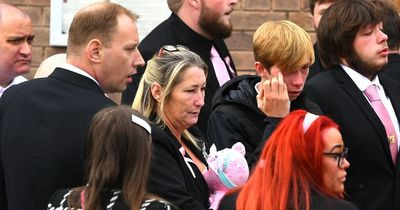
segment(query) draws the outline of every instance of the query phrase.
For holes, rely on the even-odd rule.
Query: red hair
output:
[[[307,112],[303,110],[298,110],[289,114],[278,126],[268,140],[263,150],[259,160],[250,177],[247,183],[241,188],[236,205],[238,210],[285,210],[290,208],[295,210],[304,209],[309,210],[311,191],[314,191],[320,194],[340,198],[344,196],[341,194],[336,194],[330,191],[325,185],[323,180],[322,161],[322,155],[324,146],[322,140],[321,131],[331,127],[338,128],[338,125],[328,118],[324,116],[319,116],[311,125],[305,134],[303,130],[303,122]]]

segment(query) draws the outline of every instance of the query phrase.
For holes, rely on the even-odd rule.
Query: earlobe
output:
[[[261,77],[262,77],[266,74],[264,73],[268,73],[267,70],[261,62],[257,61],[256,61],[254,65],[255,67],[256,73]]]
[[[161,85],[159,83],[155,82],[151,85],[151,93],[154,99],[158,102],[160,102],[161,101],[162,89]]]

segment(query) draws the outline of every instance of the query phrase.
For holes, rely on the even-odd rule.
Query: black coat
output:
[[[260,76],[241,76],[229,81],[220,88],[215,95],[213,102],[213,111],[208,122],[208,140],[215,144],[218,150],[231,147],[237,142],[241,142],[244,144],[246,151],[245,157],[250,167],[254,165],[258,159],[266,140],[275,128],[280,119],[268,117],[258,109],[257,105],[255,85],[260,81]],[[314,103],[306,98],[304,94],[300,94],[295,100],[291,102],[291,111],[299,109],[304,109],[316,114],[321,114],[319,107]]]
[[[310,206],[310,210],[359,210],[358,208],[351,203],[347,201],[328,197],[325,197],[315,193],[311,195]],[[236,202],[238,195],[237,191],[236,193],[226,195],[222,200],[220,206],[219,205],[219,210],[236,210]]]
[[[148,181],[148,191],[153,194],[158,195],[174,204],[181,210],[204,210],[209,208],[209,192],[207,184],[202,174],[196,165],[190,163],[190,166],[194,173],[195,179],[192,173],[179,150],[181,145],[166,125],[163,129],[153,124],[152,127],[153,153],[150,166],[150,173]],[[183,139],[187,145],[194,154],[199,159],[207,166],[207,164],[202,152],[189,142]],[[186,158],[190,157],[186,154]]]
[[[178,44],[187,46],[192,51],[199,55],[204,60],[208,67],[207,81],[205,95],[205,105],[202,107],[197,125],[204,134],[206,133],[207,121],[211,112],[211,105],[214,94],[220,86],[215,73],[210,57],[210,51],[213,44],[222,58],[229,57],[230,59],[230,65],[235,71],[235,67],[226,45],[223,40],[214,40],[212,41],[205,38],[200,35],[187,26],[177,15],[171,13],[170,17],[159,25],[146,36],[139,44],[139,50],[146,62],[152,58],[160,49],[164,45],[176,45]],[[131,105],[135,96],[140,80],[142,77],[145,68],[138,68],[138,73],[132,76],[133,81],[123,93],[122,96],[122,103]]]
[[[58,68],[47,78],[35,79],[10,87],[0,99],[0,210],[20,210],[24,209],[35,210],[44,210],[50,197],[57,189],[84,185],[85,143],[88,128],[93,115],[104,107],[112,106],[116,104],[106,97],[101,89],[93,80],[68,70]]]
[[[388,57],[388,63],[380,74],[383,74],[388,76],[395,80],[400,84],[400,54],[395,53],[391,53]]]
[[[395,167],[392,160],[384,126],[364,95],[349,76],[340,66],[336,66],[334,69],[321,73],[309,80],[305,90],[308,96],[320,106],[321,110],[338,124],[345,144],[349,149],[349,153],[347,158],[351,165],[347,172],[348,172],[345,184],[347,199],[355,204],[362,210],[375,210],[379,209],[392,210],[400,210],[400,160]],[[391,102],[398,120],[400,118],[400,92],[398,83],[385,75],[379,75],[379,80]]]

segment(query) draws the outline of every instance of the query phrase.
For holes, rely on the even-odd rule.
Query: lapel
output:
[[[85,89],[90,89],[100,94],[104,95],[104,93],[96,82],[89,78],[66,69],[61,68],[57,67],[52,74],[49,75],[50,78],[54,78],[55,79],[64,81],[64,82],[72,84],[72,85],[81,87]]]
[[[333,70],[333,74],[336,80],[344,91],[346,92],[353,101],[359,108],[366,117],[372,126],[379,137],[379,142],[385,152],[387,161],[388,161],[393,169],[392,159],[390,152],[389,143],[388,145],[386,133],[384,126],[364,95],[352,80],[340,66]],[[398,115],[400,112],[396,112],[396,115]],[[400,99],[398,103],[400,106]],[[382,84],[383,86],[383,81]]]

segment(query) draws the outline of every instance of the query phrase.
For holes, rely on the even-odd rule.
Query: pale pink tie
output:
[[[220,85],[221,86],[230,79],[230,76],[225,63],[223,59],[222,59],[214,46],[212,46],[210,54],[210,58],[212,62],[216,76]]]
[[[397,139],[395,131],[394,126],[387,111],[378,94],[377,87],[374,85],[370,85],[364,92],[364,93],[367,97],[376,113],[379,117],[385,128],[387,136],[393,162],[396,163],[397,154],[398,152],[398,148]]]

